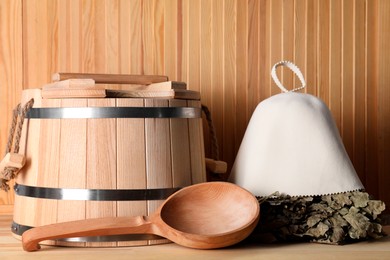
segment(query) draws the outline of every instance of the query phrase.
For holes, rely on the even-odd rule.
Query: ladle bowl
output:
[[[225,247],[238,243],[250,235],[258,222],[260,210],[258,201],[250,192],[234,184],[226,182],[208,182],[189,186],[182,189],[173,194],[161,205],[157,211],[150,216],[97,218],[60,223],[33,228],[23,233],[22,239],[24,251],[35,251],[39,249],[39,241],[75,237],[98,236],[132,234],[152,234],[164,237],[182,246],[200,249],[209,249]]]

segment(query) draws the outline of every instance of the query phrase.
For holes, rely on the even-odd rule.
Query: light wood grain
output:
[[[295,63],[306,76],[306,70],[307,66],[306,61],[306,49],[307,29],[306,31],[307,25],[306,19],[307,17],[306,0],[297,0],[294,4],[295,12],[294,17],[295,15],[294,22],[294,47],[295,45],[294,52],[294,59]],[[294,76],[293,81],[294,86],[299,85],[299,80]]]
[[[306,3],[306,61],[306,65],[305,78],[307,83],[306,92],[318,96],[317,85],[317,57],[316,52],[317,54],[318,28],[318,18],[317,13],[318,5],[319,1],[313,1],[307,0]]]
[[[199,90],[200,88],[200,43],[201,39],[199,36],[201,33],[200,29],[201,29],[200,19],[201,11],[200,13],[201,7],[201,1],[193,1],[189,0],[188,3],[188,32],[187,30],[188,36],[188,51],[189,49],[188,56],[188,78],[187,82],[188,82],[189,89],[194,90]],[[223,28],[220,28],[222,33]]]
[[[366,8],[364,0],[357,0],[354,7],[355,12],[354,19],[354,30],[355,38],[353,43],[355,48],[354,67],[354,80],[355,104],[353,110],[354,115],[353,119],[354,127],[353,125],[354,137],[353,144],[354,148],[353,155],[354,166],[361,180],[364,180],[366,174],[364,174],[366,165],[365,156],[365,150],[366,144],[365,137],[367,134],[366,124],[367,112],[367,104],[366,100],[367,96],[367,90],[365,82],[367,67],[365,52],[366,47],[365,44],[365,37],[367,32],[365,24],[365,16]]]
[[[164,74],[168,76],[171,79],[177,79],[178,77],[178,26],[179,22],[178,15],[179,15],[178,8],[178,4],[179,0],[168,0],[163,2],[164,8],[164,45],[163,43],[164,49],[163,53],[164,55],[163,63],[164,61]]]
[[[224,120],[222,128],[223,132],[222,143],[224,147],[222,157],[229,161],[234,161],[235,157],[235,148],[236,144],[235,135],[237,121],[236,118],[236,99],[235,95],[237,71],[236,70],[236,64],[237,54],[236,50],[237,28],[237,21],[232,19],[226,19],[224,25],[224,51],[223,55],[224,59],[224,79],[223,77],[224,84],[223,88],[224,92],[223,101],[223,112],[231,115],[229,120]],[[234,0],[224,1],[224,17],[234,17],[237,11],[237,2]]]
[[[319,25],[318,34],[318,48],[317,52],[318,72],[317,82],[318,96],[327,104],[329,104],[330,84],[330,77],[329,79],[330,68],[329,64],[330,58],[329,34],[330,32],[329,28],[330,24],[330,0],[324,0],[319,2],[318,12],[318,21]]]
[[[42,87],[43,90],[47,89],[56,88],[68,88],[72,89],[87,88],[91,88],[95,87],[95,81],[92,79],[68,79],[66,80],[61,80],[53,83],[47,84]]]
[[[367,4],[366,13],[367,19],[365,23],[367,30],[366,36],[367,44],[365,55],[367,61],[365,85],[367,92],[366,102],[367,112],[366,122],[365,126],[367,130],[366,140],[367,140],[365,157],[367,165],[365,171],[365,183],[367,190],[371,191],[374,196],[378,197],[380,184],[378,178],[378,174],[367,174],[368,172],[375,173],[379,173],[378,159],[381,153],[379,152],[378,145],[379,141],[378,116],[377,117],[378,109],[378,65],[379,55],[378,40],[369,41],[368,39],[377,39],[379,36],[378,20],[377,18],[379,14],[378,5],[378,1],[373,1]]]
[[[87,119],[61,119],[60,154],[59,172],[58,187],[65,189],[67,188],[78,189],[87,189],[86,184],[87,178],[86,174],[87,170]],[[58,200],[57,207],[57,222],[61,222],[85,219],[86,217],[86,201]],[[61,107],[87,107],[87,99],[64,99],[61,103]],[[75,243],[77,242],[57,242],[57,245],[72,246],[85,246],[85,243],[81,242]]]
[[[188,186],[192,184],[191,169],[190,144],[189,130],[188,119],[174,118],[169,120],[170,140],[172,164],[172,187],[183,187]],[[187,107],[187,101],[183,100],[169,100],[169,107]]]
[[[341,1],[330,0],[330,13],[331,11],[330,20],[330,52],[330,76],[329,74],[330,82],[330,100],[329,107],[332,113],[333,117],[340,132],[342,132],[342,104],[341,100],[342,96],[342,80],[341,76],[342,66],[342,34],[341,29],[342,17]]]
[[[272,41],[269,48],[270,56],[270,64],[267,66],[271,66],[277,62],[284,59],[282,52],[282,34],[280,33],[283,29],[283,20],[280,18],[283,17],[283,5],[282,0],[269,1],[270,7],[269,11],[270,13],[270,38]],[[280,93],[280,90],[275,86],[275,82],[271,81],[271,85],[269,86],[270,90],[270,94],[273,95]],[[283,81],[283,72],[281,76]],[[261,81],[260,86],[261,88]]]
[[[145,118],[146,162],[146,167],[147,177],[146,188],[149,189],[166,187],[164,188],[173,187],[171,155],[171,137],[169,127],[169,119],[163,118]],[[168,107],[168,100],[145,99],[145,107]],[[152,215],[158,208],[162,204],[162,200],[149,200],[147,203],[147,215]],[[149,244],[159,243],[163,242],[158,240],[155,241],[151,240]]]
[[[260,51],[259,34],[264,33],[265,35],[265,31],[260,31],[260,3],[257,1],[248,1],[248,57],[254,57],[248,61],[248,85],[253,86],[247,89],[248,94],[247,107],[247,114],[252,114],[252,113],[257,105],[257,103],[259,92],[259,83],[260,73],[263,73],[260,69]],[[260,37],[260,42],[262,39],[265,43],[266,40]],[[267,89],[267,86],[262,89]],[[263,83],[266,85],[266,82]]]
[[[284,60],[294,60],[294,49],[295,45],[286,43],[294,43],[294,32],[296,32],[294,29],[295,23],[291,22],[295,20],[294,17],[294,7],[295,1],[284,1],[282,8],[282,25],[283,29],[282,40],[283,41],[282,48],[282,55]],[[285,69],[287,68],[282,68],[282,81],[283,85],[289,89],[294,86],[293,83],[295,80],[292,73]],[[297,17],[297,19],[302,19],[302,17]]]
[[[235,68],[236,72],[235,85],[235,94],[234,94],[236,106],[235,113],[236,113],[235,134],[235,144],[234,151],[238,150],[241,141],[246,130],[241,126],[245,125],[248,119],[248,114],[246,109],[244,110],[240,109],[241,107],[245,107],[248,98],[247,93],[247,88],[248,84],[247,73],[248,66],[247,62],[248,58],[248,50],[247,52],[248,40],[247,36],[248,30],[248,26],[247,22],[248,16],[248,2],[246,1],[242,3],[237,1],[236,6],[237,17],[236,40],[236,55]],[[205,101],[203,91],[202,92],[202,102],[208,102]],[[204,135],[205,140],[210,140],[205,135]],[[259,74],[262,72],[260,70]],[[207,145],[207,141],[205,142]]]
[[[222,46],[224,46],[223,29],[224,20],[223,19],[224,2],[220,0],[212,1],[212,10],[219,10],[212,13],[212,35],[211,56],[212,64],[211,68],[212,78],[212,97],[211,104],[212,104],[209,108],[212,114],[215,115],[216,114],[221,116],[214,116],[213,121],[216,127],[216,134],[220,149],[219,153],[221,154],[224,148],[223,147],[224,143],[223,142],[223,120],[226,115],[223,110],[224,88],[224,55]]]
[[[87,154],[86,189],[116,189],[116,147],[115,143],[116,137],[116,118],[102,119],[87,119]],[[116,216],[116,212],[117,208],[116,201],[86,201],[86,218],[107,217]],[[115,99],[88,99],[88,107],[116,107]],[[116,246],[116,242],[91,242],[87,242],[86,246]]]
[[[354,28],[353,24],[354,20],[354,5],[352,1],[344,1],[342,5],[342,58],[341,62],[342,70],[342,92],[341,94],[343,99],[342,106],[342,123],[341,134],[347,151],[349,151],[349,156],[353,159],[354,146],[354,130],[353,125],[354,114],[353,114],[355,98],[354,93],[354,71],[353,54],[354,48],[353,44],[354,40]]]
[[[53,99],[74,98],[102,98],[106,97],[106,90],[100,87],[93,87],[95,88],[83,89],[54,89],[56,88],[48,89],[43,89],[42,92],[42,98],[47,99]]]
[[[168,81],[168,77],[164,76],[154,75],[140,75],[108,74],[78,73],[55,73],[52,77],[52,81],[60,81],[70,79],[93,79],[97,84],[100,83],[105,84],[103,83],[116,84],[143,84],[147,85],[149,84]]]
[[[37,187],[41,187],[58,188],[59,178],[60,154],[61,119],[56,119],[42,120],[38,119],[40,121],[40,132],[38,138],[39,145],[38,146],[38,160]],[[35,211],[37,218],[33,226],[38,226],[50,224],[57,222],[57,200],[49,199],[37,199],[37,207]],[[61,107],[61,100],[57,99],[47,100],[42,99],[41,107]],[[29,213],[25,211],[24,215],[29,215]],[[26,174],[30,174],[29,170]]]
[[[390,183],[390,178],[388,169],[390,168],[390,162],[386,156],[390,155],[390,102],[389,104],[390,96],[390,90],[388,84],[390,81],[390,45],[387,39],[390,37],[390,33],[388,29],[390,26],[390,19],[384,15],[390,12],[390,2],[386,1],[381,1],[379,4],[379,36],[380,34],[379,45],[380,60],[378,66],[378,71],[379,75],[378,80],[378,106],[379,104],[378,113],[379,147],[380,156],[378,162],[379,170],[378,179],[379,183],[388,184]],[[379,197],[386,201],[390,201],[390,195],[386,186],[380,185],[379,190]]]
[[[212,20],[212,1],[202,0],[200,4],[202,9],[201,13],[200,22],[200,35],[201,39],[200,44],[200,65],[201,69],[200,78],[200,92],[202,93],[202,97],[201,97],[203,104],[208,104],[209,106],[212,102],[213,91],[212,84],[212,74],[211,70],[212,66],[212,51],[211,47],[212,43],[212,28],[211,24]],[[205,127],[204,130],[204,139],[206,140],[210,140],[210,136],[209,134],[208,127]],[[211,154],[211,150],[210,143],[206,141],[205,150],[207,154]],[[205,126],[207,125],[207,121],[205,119],[203,122]]]
[[[145,119],[141,118],[140,119],[131,118],[127,119],[117,119],[117,189],[145,189],[147,186],[146,159],[145,134]],[[117,201],[117,217],[147,215],[147,201]],[[144,99],[117,99],[116,106],[121,107],[144,107]],[[118,242],[118,246],[141,245],[146,245],[149,243],[146,240],[142,241]]]
[[[205,182],[206,180],[205,162],[204,147],[203,137],[202,122],[200,119],[195,118],[188,120],[189,131],[190,145],[191,166],[192,180],[192,184],[196,184],[198,183]],[[199,101],[187,101],[189,107],[196,107],[200,108],[201,105]]]
[[[12,111],[20,101],[21,97],[21,92],[23,88],[23,78],[21,77],[23,69],[22,46],[22,0],[18,0],[16,1],[0,1],[0,30],[2,34],[0,38],[0,52],[2,53],[0,61],[0,110],[2,114],[0,118],[0,156],[5,156],[4,152],[8,138],[8,131],[12,118]],[[0,191],[0,212],[4,204],[4,210],[8,210],[9,206],[14,203],[14,199],[13,192]]]

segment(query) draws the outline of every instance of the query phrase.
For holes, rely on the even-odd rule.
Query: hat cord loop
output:
[[[272,78],[277,86],[284,92],[289,92],[282,84],[279,79],[276,73],[276,68],[280,66],[285,66],[292,70],[297,77],[298,77],[301,82],[302,85],[300,87],[289,90],[292,92],[298,91],[306,87],[306,83],[302,73],[298,67],[293,63],[289,61],[281,61],[277,63],[272,67],[271,74]]]

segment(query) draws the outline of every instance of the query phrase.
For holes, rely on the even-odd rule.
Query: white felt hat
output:
[[[285,92],[271,97],[263,101],[258,105],[251,118],[233,166],[229,181],[233,182],[247,189],[257,196],[267,196],[276,191],[293,196],[320,195],[359,190],[364,188],[358,177],[354,168],[347,154],[332,116],[326,105],[317,97],[307,94],[288,92],[282,85],[276,75],[276,68],[281,65],[285,65],[294,71],[302,83],[302,87],[292,90],[294,91],[305,87],[305,82],[301,72],[292,62],[281,62],[274,65],[271,74],[277,85]]]

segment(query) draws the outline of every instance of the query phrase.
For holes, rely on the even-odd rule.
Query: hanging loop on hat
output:
[[[299,79],[300,80],[302,85],[300,87],[289,90],[292,91],[292,92],[300,90],[306,87],[306,83],[302,73],[298,67],[293,63],[289,61],[281,61],[277,63],[272,67],[271,74],[272,78],[277,86],[284,92],[289,92],[282,84],[277,76],[276,72],[276,68],[280,66],[285,66],[292,70]]]

